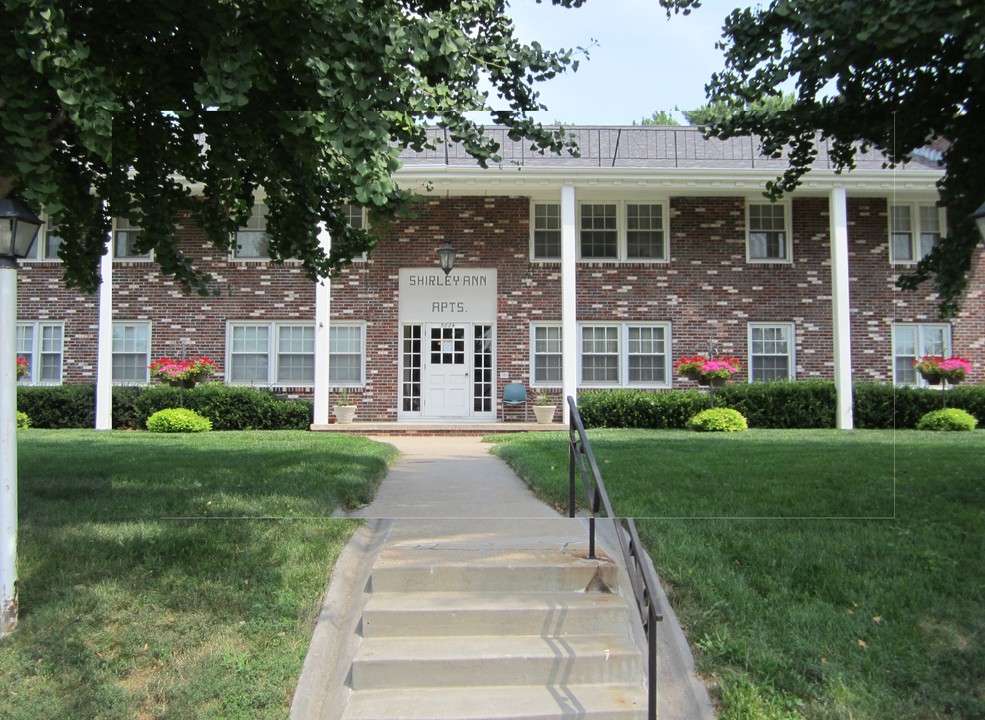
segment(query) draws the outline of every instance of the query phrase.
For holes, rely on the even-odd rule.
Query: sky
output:
[[[538,5],[532,0],[511,0],[509,12],[516,24],[518,37],[526,43],[536,39],[547,49],[590,47],[588,61],[583,59],[578,70],[539,84],[541,101],[549,110],[533,114],[540,122],[591,125],[629,125],[659,110],[693,109],[706,103],[704,88],[712,73],[723,68],[722,53],[714,47],[720,37],[724,18],[736,7],[751,4],[740,0],[703,0],[702,6],[686,16],[677,14],[668,19],[665,11],[656,0],[589,0],[579,9],[558,8],[546,0]],[[681,114],[674,114],[681,123],[685,122]]]

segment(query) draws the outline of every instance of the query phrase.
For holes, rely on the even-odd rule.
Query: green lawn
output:
[[[337,507],[354,507],[369,501],[397,451],[363,439],[298,432],[217,432],[192,435],[155,435],[147,432],[18,431],[20,532],[19,537],[20,622],[15,633],[0,644],[0,715],[6,720],[153,718],[195,719],[200,718],[285,718],[330,570],[357,523],[329,518]]]
[[[698,659],[699,670],[711,683],[724,720],[809,718],[880,719],[984,718],[985,709],[985,433],[762,431],[725,435],[679,432],[603,430],[589,434],[617,514],[642,518],[640,530]],[[498,437],[496,450],[549,502],[567,505],[567,434]]]

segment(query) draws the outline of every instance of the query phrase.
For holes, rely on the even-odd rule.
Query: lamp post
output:
[[[456,251],[447,240],[443,245],[436,250],[439,258],[440,267],[444,272],[446,276],[450,273],[453,268],[456,255]]]
[[[41,220],[19,200],[0,198],[0,639],[14,630],[17,619],[17,575],[16,571],[17,507],[16,403],[16,339],[17,295],[16,286],[17,260],[27,256],[42,224]]]

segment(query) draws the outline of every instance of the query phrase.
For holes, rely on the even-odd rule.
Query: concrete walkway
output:
[[[355,534],[336,564],[291,708],[291,720],[339,720],[349,699],[347,677],[360,640],[359,625],[373,568],[398,552],[410,550],[454,562],[553,548],[566,552],[587,542],[587,522],[563,517],[532,494],[525,484],[477,437],[395,437],[372,438],[395,445],[403,455],[392,467],[371,504],[348,517],[366,518],[366,525]],[[676,619],[665,597],[659,598],[665,619],[658,627],[658,717],[705,720],[715,717],[706,689],[694,673],[692,656]],[[604,553],[622,565],[611,523],[599,521],[599,544]]]

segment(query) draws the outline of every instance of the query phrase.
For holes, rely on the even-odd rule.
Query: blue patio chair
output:
[[[507,406],[514,406],[523,405],[525,412],[525,421],[528,421],[529,407],[527,400],[527,391],[525,385],[521,383],[507,383],[503,389],[503,420],[506,421],[506,412]]]

